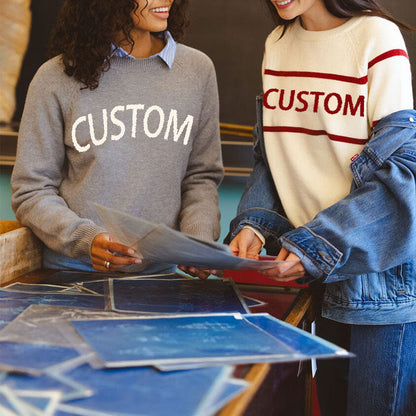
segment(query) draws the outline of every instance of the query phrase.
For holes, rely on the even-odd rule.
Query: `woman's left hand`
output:
[[[195,267],[188,266],[178,265],[178,268],[184,272],[194,277],[197,277],[202,280],[205,280],[212,274],[217,276],[220,277],[224,274],[223,271],[217,270],[209,270],[199,269]]]
[[[283,248],[282,248],[279,253],[275,260],[280,261],[284,261],[285,263],[280,264],[270,269],[259,271],[259,273],[266,275],[271,278],[277,281],[287,282],[292,281],[304,276],[306,272],[298,256],[294,254]]]

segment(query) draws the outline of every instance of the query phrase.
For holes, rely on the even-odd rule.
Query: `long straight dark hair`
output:
[[[395,23],[402,29],[414,31],[415,29],[409,25],[397,19],[376,0],[323,0],[326,8],[333,15],[337,17],[344,18],[363,16],[378,16],[389,20]],[[264,0],[270,11],[275,24],[284,26],[283,35],[289,25],[290,25],[297,19],[285,20],[280,17],[275,7],[270,0]]]
[[[97,88],[102,74],[110,68],[112,51],[111,46],[117,34],[123,33],[125,39],[130,45],[134,43],[130,33],[134,26],[131,14],[138,9],[137,0],[65,0],[59,14],[56,26],[52,34],[49,46],[49,56],[55,56],[61,54],[65,73],[78,80],[91,90]],[[175,0],[172,5],[168,25],[168,29],[176,40],[180,40],[188,23],[188,0]]]

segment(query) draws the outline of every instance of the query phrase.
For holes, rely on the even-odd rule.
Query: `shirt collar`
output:
[[[169,31],[165,31],[155,35],[165,40],[165,46],[160,52],[156,54],[150,57],[158,56],[171,68],[173,64],[174,59],[176,50],[176,43],[173,38]],[[112,44],[112,56],[121,58],[136,59],[123,49],[119,46]]]

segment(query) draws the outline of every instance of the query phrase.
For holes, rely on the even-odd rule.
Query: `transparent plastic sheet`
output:
[[[13,303],[9,302],[6,303],[0,302],[0,330],[6,326],[12,321],[30,305],[30,301],[24,300],[19,301],[14,301]]]
[[[99,281],[106,280],[110,278],[116,278],[120,277],[120,273],[87,272],[82,271],[66,270],[61,270],[63,271],[58,271],[49,275],[44,279],[42,280],[41,284],[58,284],[67,285],[73,283],[83,283],[95,281]],[[128,274],[122,278],[127,279],[131,278],[133,279],[154,277],[158,277],[167,279],[169,278],[176,279],[179,275],[176,273],[170,273],[166,274],[137,275]],[[180,277],[184,279],[184,276]]]
[[[85,357],[79,355],[75,349],[62,342],[62,336],[56,336],[60,331],[49,327],[53,319],[48,318],[48,324],[43,326],[50,329],[46,332],[30,330],[33,321],[22,330],[13,331],[15,324],[5,331],[12,335],[1,339],[0,352],[0,370],[26,374],[39,375],[51,368],[58,368],[74,363],[85,363]],[[62,290],[62,287],[46,285],[11,285],[5,290],[0,290],[0,307],[1,317],[0,325],[3,330],[29,307],[35,304],[46,305],[67,305],[104,310],[106,297],[88,294],[56,293]],[[59,315],[54,314],[54,320]],[[19,327],[21,322],[17,320]]]
[[[156,313],[201,312],[236,312],[247,313],[249,310],[239,290],[231,279],[209,279],[205,281],[188,278],[178,274],[167,276],[162,275],[155,277],[134,277],[100,280],[72,283],[65,285],[37,284],[12,284],[0,292],[0,298],[5,299],[10,303],[17,300],[26,300],[31,303],[44,304],[62,304],[70,306],[80,306],[84,303],[87,307],[104,305],[104,309],[123,312],[144,313]]]
[[[13,372],[34,375],[40,375],[52,369],[74,363],[80,363],[85,362],[86,358],[81,355],[74,348],[59,347],[42,344],[29,344],[17,342],[2,342],[0,350],[0,370],[8,372]]]
[[[231,399],[230,386],[235,381],[232,377],[232,368],[227,366],[207,368],[196,370],[165,373],[161,373],[149,367],[102,370],[93,370],[87,366],[81,366],[66,374],[70,377],[88,383],[95,392],[94,396],[81,400],[77,400],[60,405],[59,409],[73,414],[86,415],[106,415],[127,414],[131,416],[139,415],[166,416],[181,416],[185,415],[204,416],[209,416],[214,414],[219,404],[224,405],[224,400]],[[239,391],[248,384],[241,384]],[[118,388],[114,389],[115,384]]]
[[[15,412],[9,411],[11,410],[7,408],[1,404],[1,400],[0,402],[0,414],[3,416],[19,416]]]
[[[76,306],[84,299],[77,297],[83,295],[85,299],[92,299],[88,296],[95,296],[103,298],[98,305],[105,304],[105,310],[111,310],[125,313],[146,314],[177,313],[239,312],[244,313],[250,312],[238,288],[231,279],[209,279],[205,281],[183,277],[179,275],[174,279],[174,275],[167,278],[162,276],[158,277],[123,278],[71,283],[64,292],[61,286],[57,286],[59,292],[55,292],[55,287],[51,285],[36,285],[18,286],[17,293],[12,290],[15,286],[8,287],[9,298],[19,298],[32,295],[33,303],[53,303],[48,297],[73,299]],[[69,306],[72,302],[66,302]]]
[[[76,408],[70,405],[66,404],[62,404],[58,406],[58,413],[54,416],[114,416],[114,414],[110,414],[106,412],[103,412],[95,410],[88,410],[80,408]]]
[[[20,416],[25,410],[24,404],[21,403],[16,396],[13,391],[6,386],[0,386],[0,410],[2,415],[13,416]]]
[[[215,383],[211,387],[203,401],[200,403],[198,413],[202,416],[209,415],[213,415],[234,397],[248,387],[249,383],[243,380],[237,380],[232,377],[233,367],[229,366],[223,366],[223,373],[222,377],[217,379]]]
[[[101,368],[102,364],[91,349],[77,333],[73,329],[69,323],[70,320],[85,319],[104,319],[112,317],[118,318],[124,315],[117,312],[113,312],[65,306],[41,305],[31,305],[13,321],[0,331],[0,341],[10,349],[14,343],[24,343],[21,347],[22,352],[31,350],[35,354],[36,345],[41,345],[60,348],[74,349],[79,356],[75,363],[89,362],[95,368]],[[51,368],[45,367],[43,371],[56,372],[60,372],[73,365],[74,360],[68,361],[67,360],[60,362],[54,362]],[[26,367],[12,367],[9,359],[9,366],[2,368],[25,371],[31,374],[40,372],[31,367],[30,357],[26,357]],[[2,364],[1,355],[0,351],[0,369]]]
[[[58,371],[63,368],[88,361],[97,366],[101,366],[94,357],[89,348],[82,349],[84,342],[78,338],[76,349],[63,335],[60,327],[65,324],[66,320],[90,317],[100,318],[114,315],[119,318],[120,314],[86,308],[30,304],[27,308],[11,322],[0,331],[0,369],[17,372],[38,375],[50,371]]]
[[[106,300],[104,296],[100,296],[88,294],[76,294],[68,293],[70,294],[58,293],[34,293],[16,292],[4,290],[0,290],[0,299],[1,307],[5,309],[11,309],[23,302],[27,302],[27,307],[31,304],[56,305],[90,308],[104,310],[106,306],[105,300]]]
[[[80,398],[90,397],[93,393],[92,390],[87,386],[72,379],[63,374],[55,372],[57,373],[48,373],[38,376],[33,376],[21,374],[8,373],[3,380],[0,380],[0,385],[4,385],[14,390],[23,391],[35,390],[36,392],[60,391],[62,395],[61,400],[63,402]]]
[[[243,364],[267,361],[276,361],[284,356],[288,360],[293,359],[298,360],[298,355],[294,350],[251,325],[245,320],[241,314],[225,314],[189,315],[171,315],[125,319],[109,319],[98,321],[72,321],[71,324],[97,354],[108,368],[152,365],[171,369],[191,368],[193,363],[198,368],[205,366],[235,364]]]
[[[59,327],[66,321],[89,318],[93,319],[107,317],[120,317],[119,313],[112,312],[94,309],[65,306],[43,305],[31,304],[11,322],[0,331],[0,341],[19,342],[48,345],[62,347],[73,347],[62,334]]]
[[[293,327],[266,314],[243,315],[239,314],[184,315],[149,317],[79,321],[71,321],[71,324],[97,354],[108,368],[152,365],[169,370],[187,368],[193,363],[196,367],[213,365],[242,364],[264,362],[283,362],[298,361],[314,358],[347,357],[352,356],[347,351],[318,337]]]
[[[162,224],[155,224],[145,220],[131,216],[121,211],[95,204],[95,207],[107,228],[112,235],[117,241],[135,248],[143,259],[151,262],[191,266],[203,269],[226,270],[259,270],[272,268],[284,263],[287,265],[296,263],[288,261],[276,261],[272,258],[265,260],[256,260],[234,256],[228,246],[220,243],[204,241],[170,228]]]
[[[2,415],[31,416],[54,416],[61,399],[61,395],[60,391],[47,391],[25,390],[14,390],[5,384],[0,387],[0,410]]]
[[[76,287],[72,286],[61,285],[41,284],[14,283],[2,288],[2,291],[38,294],[48,294],[48,293],[52,294],[56,293],[65,294],[69,292],[73,292],[76,294],[81,294],[83,292],[77,291]]]
[[[228,381],[223,383],[219,390],[217,391],[215,396],[211,398],[211,400],[205,404],[204,413],[202,414],[212,415],[216,414],[229,402],[236,397],[241,393],[248,387],[249,383],[242,379],[229,379]]]
[[[263,306],[267,304],[267,303],[261,300],[256,299],[245,295],[243,295],[244,300],[247,306],[247,307],[251,308],[252,307]]]
[[[31,391],[15,391],[16,396],[23,402],[26,408],[29,412],[28,415],[32,416],[54,416],[61,401],[61,392],[57,391],[39,391],[33,390]]]
[[[248,313],[249,310],[238,288],[230,278],[225,280],[219,279],[197,280],[192,279],[172,280],[149,279],[132,280],[118,279],[110,279],[109,283],[111,304],[110,308],[115,311],[126,312],[163,314],[164,313],[208,313],[233,312]]]
[[[80,356],[85,357],[87,363],[94,369],[101,369],[105,367],[105,364],[91,347],[75,329],[71,324],[71,322],[78,322],[76,321],[61,320],[57,328],[64,338],[69,346],[70,346],[78,352]],[[123,314],[118,312],[102,312],[101,319],[119,319],[120,317],[129,318],[136,318],[142,315]],[[62,373],[68,370],[70,368],[63,366],[52,369],[52,372]],[[86,321],[94,315],[89,315],[87,310],[87,312],[82,318],[80,314],[76,317],[81,321]]]
[[[128,313],[134,316],[146,314],[150,315],[175,312],[197,312],[204,313],[221,310],[237,312],[249,312],[243,298],[232,281],[217,279],[205,282],[192,279],[169,277],[165,278],[157,277],[100,280],[76,283],[76,291],[81,290],[88,293],[77,294],[60,292],[65,288],[61,285],[12,285],[5,291],[0,292],[2,303],[12,307],[18,301],[18,311],[23,311],[16,317],[15,310],[11,316],[16,318],[0,331],[3,355],[0,351],[0,368],[10,371],[16,371],[31,374],[40,374],[51,368],[58,369],[74,362],[82,362],[87,359],[94,368],[101,368],[103,364],[91,349],[67,322],[73,320],[120,318],[121,314],[117,312],[111,312],[107,309],[114,309],[114,296],[119,299],[118,304],[129,305]],[[87,301],[87,305],[93,305],[98,298],[100,306],[105,305],[106,310],[79,307]],[[22,310],[21,302],[27,302],[27,310]],[[77,359],[69,349],[73,349],[80,355]],[[19,354],[24,354],[24,359],[18,360]],[[61,303],[71,306],[52,306]]]

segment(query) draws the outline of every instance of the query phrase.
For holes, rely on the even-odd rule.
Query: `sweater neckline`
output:
[[[316,41],[326,40],[330,39],[330,37],[342,35],[349,31],[361,21],[365,16],[358,17],[352,17],[344,23],[332,29],[320,31],[313,31],[304,29],[302,26],[299,18],[294,22],[293,27],[295,35],[302,40],[315,42]]]
[[[115,67],[128,69],[139,68],[143,69],[150,68],[161,68],[170,69],[169,65],[158,55],[156,55],[146,58],[134,59],[130,59],[125,57],[121,57],[113,56],[110,61],[111,65]]]

